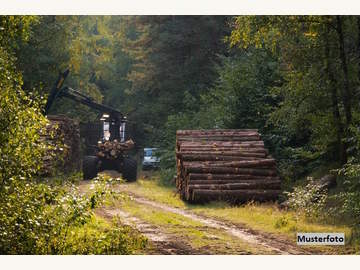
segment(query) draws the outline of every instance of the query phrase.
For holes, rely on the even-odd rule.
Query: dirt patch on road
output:
[[[209,254],[209,252],[204,250],[192,248],[189,244],[164,232],[158,227],[151,224],[145,222],[117,208],[100,208],[95,213],[107,219],[111,219],[117,216],[119,216],[124,224],[128,225],[135,228],[142,234],[147,237],[150,242],[150,244],[145,251],[147,255],[148,254],[176,255],[206,254]]]
[[[139,203],[153,207],[158,208],[162,210],[180,215],[202,223],[207,226],[210,227],[223,230],[232,235],[242,240],[250,243],[254,245],[260,245],[273,251],[274,254],[309,254],[308,252],[295,246],[296,245],[289,244],[288,240],[279,238],[276,236],[269,235],[262,233],[230,223],[225,223],[222,221],[215,219],[206,217],[191,213],[190,211],[172,207],[142,198],[130,194],[133,200]]]
[[[101,208],[96,211],[96,214],[103,217],[107,219],[111,219],[117,216],[119,216],[124,224],[128,225],[135,228],[142,234],[147,237],[150,242],[150,244],[145,251],[146,254],[178,255],[205,254],[210,254],[208,250],[196,249],[192,248],[189,244],[164,232],[158,227],[151,224],[145,222],[117,208]]]
[[[174,207],[147,199],[124,189],[122,185],[116,185],[113,189],[128,194],[131,200],[146,207],[160,210],[166,213],[170,213],[184,217],[203,224],[205,229],[209,229],[206,233],[206,237],[211,237],[210,230],[220,231],[228,235],[228,237],[232,238],[231,242],[240,240],[247,243],[251,246],[258,250],[260,254],[267,254],[268,250],[272,254],[310,254],[309,252],[297,246],[284,237],[254,230],[248,227],[215,218],[193,213],[189,210]],[[118,215],[124,223],[137,229],[149,239],[152,244],[150,250],[146,253],[155,254],[225,254],[213,249],[208,249],[201,247],[197,249],[191,244],[191,240],[187,239],[185,231],[183,237],[179,237],[175,234],[163,227],[152,224],[151,220],[145,221],[141,218],[132,215],[118,207],[108,208],[110,207],[99,209],[97,213],[107,218],[112,218]],[[230,248],[236,254],[247,254],[244,249],[243,251]],[[85,191],[88,183],[84,183],[80,185],[80,190]],[[184,226],[183,230],[188,230]]]

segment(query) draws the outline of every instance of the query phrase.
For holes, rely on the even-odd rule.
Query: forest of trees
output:
[[[132,135],[138,149],[145,147],[161,147],[164,151],[162,168],[169,179],[174,173],[174,155],[175,133],[177,129],[220,128],[258,128],[270,152],[276,159],[286,190],[312,173],[326,174],[331,171],[339,175],[340,186],[353,216],[360,217],[360,17],[356,16],[0,16],[0,105],[1,144],[0,180],[5,183],[14,176],[30,177],[37,160],[29,161],[32,141],[22,145],[14,143],[17,153],[8,144],[20,130],[27,130],[17,140],[28,140],[37,125],[41,126],[40,111],[28,110],[27,115],[5,115],[3,110],[24,112],[35,105],[41,108],[43,101],[61,70],[70,67],[71,73],[66,83],[99,101],[116,108],[125,113],[135,127]],[[96,120],[99,115],[86,107],[67,100],[57,100],[52,109],[51,114],[64,114],[84,122]],[[6,153],[10,156],[14,153],[14,161],[5,158]],[[23,157],[15,162],[21,152]]]
[[[72,72],[68,83],[99,101],[120,109],[133,121],[137,131],[134,135],[139,146],[161,144],[177,128],[215,127],[234,128],[259,128],[278,157],[295,158],[306,163],[317,162],[337,162],[340,167],[356,156],[357,114],[359,110],[360,46],[359,36],[360,18],[347,16],[243,16],[237,17],[221,16],[52,16],[28,17],[2,17],[2,42],[16,59],[16,68],[22,75],[24,90],[46,95],[54,82],[60,70],[70,67]],[[51,113],[65,113],[82,121],[90,121],[97,118],[88,108],[72,104],[69,100],[57,102]]]

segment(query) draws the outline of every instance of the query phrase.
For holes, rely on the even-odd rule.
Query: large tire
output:
[[[134,159],[129,157],[125,157],[123,160],[123,162],[122,175],[125,180],[129,182],[133,182],[137,180],[137,161]]]
[[[88,180],[92,179],[96,177],[98,172],[98,164],[99,160],[98,157],[94,156],[85,156],[83,159],[83,167],[82,165],[83,171],[83,178],[84,180]]]

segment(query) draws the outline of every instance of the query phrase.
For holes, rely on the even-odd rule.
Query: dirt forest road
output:
[[[129,194],[132,200],[142,206],[144,210],[154,208],[166,212],[182,216],[201,223],[206,227],[221,231],[227,234],[231,237],[231,242],[235,242],[239,241],[244,242],[251,246],[261,254],[283,254],[287,255],[292,254],[308,254],[304,250],[300,250],[295,246],[278,239],[261,235],[244,228],[206,217],[201,216],[194,214],[189,211],[172,207],[142,198],[133,196],[133,194]],[[154,245],[156,247],[154,251],[158,254],[212,254],[210,250],[203,249],[201,250],[192,249],[190,245],[187,244],[177,237],[174,237],[170,232],[162,231],[157,227],[155,227],[119,209],[103,209],[104,213],[106,213],[107,217],[112,217],[118,215],[124,219],[122,220],[127,220],[127,224],[135,226],[141,233],[148,237]],[[246,250],[236,250],[235,254],[251,254],[253,253]],[[231,252],[235,251],[230,248]],[[218,253],[214,250],[216,255]]]
[[[133,184],[119,184],[114,187],[114,191],[120,192],[127,195],[128,200],[123,200],[110,206],[106,206],[97,210],[96,214],[106,219],[110,220],[118,215],[123,223],[132,226],[149,239],[149,247],[143,252],[146,254],[308,254],[308,252],[285,239],[256,231],[243,227],[238,224],[234,224],[213,218],[206,217],[190,210],[174,207],[166,204],[151,200],[130,191],[127,187]],[[86,190],[91,184],[91,182],[84,182],[80,185],[82,190]]]

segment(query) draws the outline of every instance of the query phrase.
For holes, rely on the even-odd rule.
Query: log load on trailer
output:
[[[102,113],[100,120],[103,127],[103,131],[101,137],[95,147],[95,155],[88,155],[83,157],[82,166],[83,176],[84,180],[88,179],[92,179],[96,177],[98,172],[105,170],[116,170],[122,173],[123,178],[129,182],[137,180],[137,161],[126,153],[135,145],[132,139],[125,141],[125,125],[128,119],[121,112],[116,109],[97,102],[90,97],[86,96],[82,92],[63,85],[69,73],[69,69],[60,74],[58,79],[52,88],[48,97],[45,107],[44,114],[48,115],[50,109],[57,98],[67,98],[87,106],[92,109]]]
[[[182,199],[191,202],[199,202],[213,200],[225,200],[233,202],[245,202],[251,200],[261,201],[276,200],[281,190],[281,182],[277,174],[275,161],[269,154],[257,130],[253,129],[215,129],[213,130],[178,130],[176,134],[176,151],[177,169],[176,186]]]

